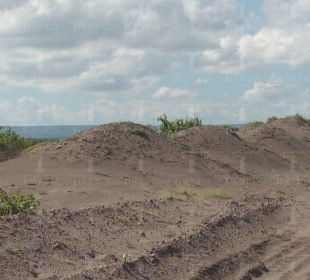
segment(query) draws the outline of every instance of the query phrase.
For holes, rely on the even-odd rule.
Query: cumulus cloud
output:
[[[185,0],[181,1],[172,0],[166,1],[143,1],[135,0],[105,1],[41,0],[28,0],[24,1],[2,1],[0,8],[0,56],[2,63],[0,67],[0,80],[9,87],[34,87],[46,91],[76,91],[108,93],[118,91],[142,91],[164,73],[184,66],[184,60],[190,60],[190,56],[199,58],[201,51],[225,48],[232,34],[239,33],[241,17],[237,11],[235,1],[222,0],[194,1]],[[193,67],[203,68],[198,61]]]
[[[300,0],[294,1],[290,0],[286,1],[274,0],[269,0],[264,2],[263,9],[265,20],[257,31],[248,33],[244,29],[239,32],[228,33],[220,38],[218,48],[212,49],[208,48],[200,53],[200,58],[202,62],[202,69],[207,72],[234,73],[242,72],[254,67],[268,66],[274,64],[280,64],[292,66],[306,65],[310,63],[310,50],[309,46],[310,42],[310,23],[309,19],[310,9],[310,2]],[[251,25],[250,21],[247,25]]]
[[[276,63],[294,66],[305,64],[310,62],[310,51],[309,47],[310,39],[304,34],[310,34],[310,25],[308,26],[299,27],[303,29],[294,29],[288,30],[270,27],[265,27],[254,35],[246,35],[241,38],[239,42],[239,47],[241,63],[243,63],[245,67],[251,67],[261,65],[276,64]]]
[[[175,98],[184,97],[190,98],[198,96],[197,95],[197,93],[193,91],[189,90],[180,89],[178,88],[174,88],[174,89],[166,87],[162,87],[155,92],[153,96],[156,98],[160,98],[171,97]]]
[[[263,9],[266,16],[266,21],[260,30],[254,34],[243,34],[238,43],[238,47],[240,55],[240,60],[245,68],[261,65],[276,64],[284,64],[294,66],[306,64],[310,64],[310,50],[309,46],[310,42],[310,23],[309,19],[310,9],[310,2],[300,0],[294,1],[290,0],[286,1],[273,0],[265,1]]]
[[[57,124],[67,123],[68,124],[74,121],[74,116],[69,113],[67,109],[63,106],[55,103],[49,102],[41,102],[36,99],[32,97],[26,96],[22,96],[14,102],[6,101],[0,101],[0,120],[2,124],[9,125],[34,125],[43,124],[45,125],[50,123]]]
[[[0,56],[2,63],[0,67],[0,80],[8,86],[36,87],[42,90],[78,90],[89,92],[139,91],[136,81],[140,79],[141,91],[149,84],[141,82],[159,77],[167,71],[188,66],[183,61],[193,59],[193,67],[200,71],[227,73],[236,73],[261,64],[282,63],[293,65],[308,63],[310,58],[309,43],[309,18],[309,4],[304,1],[266,1],[264,8],[267,20],[258,32],[247,34],[248,26],[251,22],[251,14],[240,10],[236,1],[222,0],[143,1],[131,0],[110,1],[36,0],[20,1],[2,1],[0,7]],[[136,77],[132,78],[133,72]]]
[[[263,82],[259,81],[254,83],[254,87],[245,91],[241,98],[242,100],[250,102],[257,101],[261,101],[270,99],[285,95],[288,91],[289,90],[295,87],[294,85],[288,85],[283,82],[283,80],[278,77],[274,74],[270,77],[270,78],[268,82]]]
[[[114,114],[115,117],[132,113],[124,108],[120,104],[108,103],[116,96],[129,99],[136,95],[146,99],[155,91],[152,100],[162,102],[162,97],[169,97],[171,103],[176,99],[188,100],[201,94],[198,89],[211,86],[207,79],[200,77],[211,77],[215,73],[241,73],[253,68],[260,69],[271,65],[306,66],[310,63],[310,24],[309,20],[310,8],[309,1],[297,0],[265,0],[262,11],[254,17],[252,12],[242,9],[239,1],[233,0],[113,0],[102,1],[98,0],[17,0],[13,1],[2,0],[0,4],[0,77],[1,89],[7,92],[17,89],[32,89],[50,94],[54,92],[97,96],[99,104],[93,103],[93,115],[101,115],[100,105],[109,113],[109,107],[125,114]],[[46,104],[36,100],[24,99],[17,102],[1,103],[3,110],[9,114],[13,110],[4,108],[18,108],[23,114],[18,117],[29,115],[29,120],[38,119],[43,121],[49,117],[56,122],[58,113],[63,114],[68,121],[78,119],[74,113],[66,114],[66,108],[60,104]],[[261,100],[279,96],[288,89],[284,82],[264,81],[259,80],[243,94],[242,101]],[[171,85],[171,76],[179,72],[187,74],[191,71],[192,79]],[[88,108],[83,108],[83,119],[91,115]],[[146,114],[146,108],[142,106],[139,115]],[[149,114],[159,112],[162,105]],[[184,106],[183,112],[187,112]]]

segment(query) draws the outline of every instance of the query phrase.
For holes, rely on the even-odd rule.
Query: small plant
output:
[[[9,250],[8,252],[13,255],[17,257],[18,258],[23,258],[24,254],[22,250]]]
[[[246,130],[247,129],[255,128],[256,127],[260,126],[264,124],[264,122],[260,121],[252,121],[254,122],[250,122],[246,124],[246,125],[242,128]]]
[[[41,142],[34,144],[30,146],[24,150],[23,149],[23,153],[28,153],[40,148],[43,147],[49,143],[45,141],[44,141],[42,142]]]
[[[175,188],[172,188],[168,189],[168,194],[162,199],[169,200],[174,200],[183,201],[188,199],[193,195],[190,192],[184,189]]]
[[[174,134],[185,129],[187,129],[193,127],[197,127],[202,126],[202,121],[197,117],[194,118],[178,119],[171,121],[168,120],[166,115],[164,114],[158,118],[158,122],[160,122],[160,126],[159,131],[161,134],[170,135]]]
[[[39,205],[40,204],[31,194],[27,195],[20,192],[18,192],[14,195],[10,195],[1,189],[0,190],[0,216],[11,215],[17,214],[20,213],[33,213],[33,212]]]
[[[133,209],[137,212],[145,215],[153,217],[157,217],[159,215],[158,211],[153,210],[149,210],[142,207],[134,207]]]
[[[296,114],[293,116],[295,120],[302,122],[308,122],[308,120],[306,118],[299,114]]]
[[[23,256],[24,255],[22,250],[18,250],[14,252],[14,255],[19,258],[22,258]]]
[[[147,133],[140,129],[128,129],[124,131],[127,132],[127,133],[135,135],[143,138],[148,139],[148,137]]]
[[[122,256],[124,263],[127,263],[128,257],[129,259],[129,254],[126,252],[124,252]]]
[[[159,216],[158,215],[158,212],[157,211],[147,210],[143,210],[142,213],[148,216],[155,217]]]
[[[223,128],[231,132],[238,132],[239,130],[239,128],[235,126],[229,125],[222,125],[222,129]]]
[[[9,159],[18,155],[24,150],[36,144],[37,143],[33,140],[29,138],[25,138],[19,135],[10,128],[8,127],[0,127],[0,144],[1,160],[5,160]]]
[[[127,217],[123,215],[118,215],[114,217],[115,219],[116,220],[124,224],[127,224],[129,221],[128,217]]]
[[[276,120],[277,120],[279,119],[275,116],[271,116],[273,117],[269,117],[266,122],[268,124]]]
[[[229,196],[227,192],[221,189],[209,189],[211,190],[206,190],[201,193],[202,196],[204,200],[215,198],[213,199],[225,199],[229,198]]]

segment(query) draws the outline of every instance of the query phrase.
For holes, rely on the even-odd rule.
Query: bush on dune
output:
[[[274,121],[278,120],[279,119],[275,116],[271,116],[273,117],[269,117],[266,122],[268,124],[273,122]]]
[[[299,114],[294,114],[296,115],[292,116],[295,120],[306,123],[309,123],[310,121],[303,116]]]
[[[7,193],[0,188],[0,216],[12,215],[22,213],[33,213],[34,210],[38,207],[40,203],[31,195],[28,195],[18,192],[15,195],[11,194],[11,195]]]
[[[260,126],[264,124],[264,122],[260,121],[252,121],[254,122],[250,122],[246,124],[243,128],[243,130],[255,128]]]
[[[25,138],[19,135],[10,128],[6,127],[0,127],[0,160],[5,160],[11,158],[12,158],[18,155],[24,150],[36,144],[37,143],[33,140],[29,138]]]
[[[172,121],[168,120],[166,114],[159,116],[158,121],[160,122],[160,126],[159,130],[161,134],[170,135],[174,134],[185,129],[187,129],[193,127],[197,127],[202,126],[202,121],[197,117],[194,118],[178,119]]]
[[[231,125],[222,125],[222,128],[227,130],[231,132],[238,132],[240,129],[238,127]]]

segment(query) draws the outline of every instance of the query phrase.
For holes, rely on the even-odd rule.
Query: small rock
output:
[[[139,236],[142,237],[146,237],[146,236],[145,232],[141,232],[143,231],[139,232]]]
[[[39,274],[39,273],[33,270],[32,269],[31,274],[34,278],[38,278]]]
[[[58,145],[57,144],[56,149],[61,149],[62,147],[62,145]]]

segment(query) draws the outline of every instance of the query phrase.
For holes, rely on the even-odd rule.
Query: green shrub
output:
[[[269,117],[266,122],[268,124],[276,120],[277,120],[279,119],[275,116],[271,116],[273,117]]]
[[[40,203],[31,195],[27,195],[20,192],[18,192],[14,195],[10,195],[8,194],[0,188],[0,216],[11,215],[12,215],[20,213],[31,213],[38,207]]]
[[[40,148],[48,144],[50,142],[46,141],[41,141],[43,142],[39,142],[35,143],[22,151],[24,153],[28,153]]]
[[[0,149],[1,157],[0,159],[5,160],[14,157],[18,155],[24,150],[36,144],[37,143],[33,140],[29,138],[25,138],[21,136],[14,132],[11,128],[5,127],[0,127]]]
[[[308,122],[308,120],[306,118],[299,114],[296,114],[292,117],[296,120],[302,122]]]
[[[158,118],[159,123],[160,121],[160,126],[159,130],[161,134],[170,135],[178,132],[185,129],[193,127],[197,127],[202,125],[202,121],[197,117],[194,118],[178,119],[171,121],[168,120],[166,115],[164,114]]]
[[[231,132],[238,132],[239,130],[239,128],[231,125],[222,125],[222,129],[223,128]]]
[[[254,122],[250,122],[246,124],[243,128],[244,129],[249,129],[254,128],[256,127],[264,124],[264,122],[258,121],[252,121]]]

